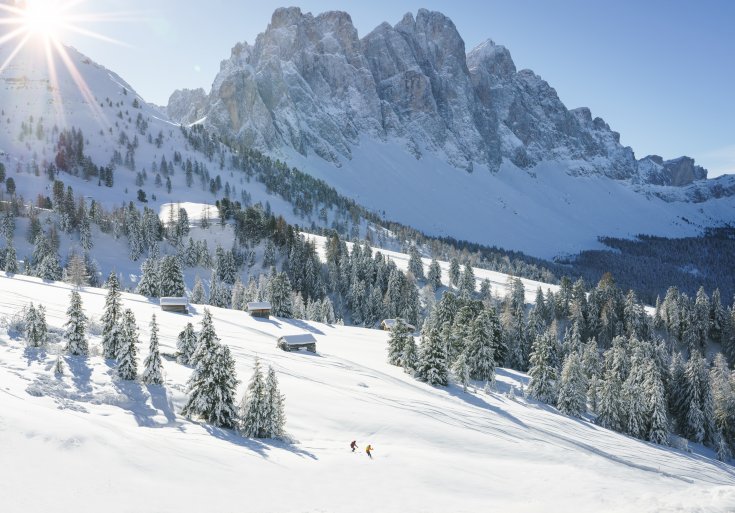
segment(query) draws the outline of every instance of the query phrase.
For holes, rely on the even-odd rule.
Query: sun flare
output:
[[[20,16],[20,22],[27,32],[33,36],[39,36],[45,38],[56,39],[60,37],[63,27],[67,22],[65,13],[59,1],[55,0],[28,0],[25,5]]]

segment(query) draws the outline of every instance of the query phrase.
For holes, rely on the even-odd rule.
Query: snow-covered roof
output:
[[[188,299],[185,297],[160,297],[160,305],[188,305]]]
[[[383,325],[387,327],[392,329],[395,325],[397,321],[397,319],[384,319],[382,322]],[[410,329],[415,329],[415,327],[411,324],[402,319],[401,319],[406,326]]]
[[[280,337],[278,340],[286,343],[287,344],[297,344],[312,343],[316,343],[316,339],[312,334],[308,333],[302,333],[304,334],[285,335]]]
[[[253,310],[270,310],[272,307],[270,302],[264,301],[262,302],[248,302],[247,305],[247,309],[248,311]]]

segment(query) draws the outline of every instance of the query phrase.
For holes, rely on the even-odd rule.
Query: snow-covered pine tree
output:
[[[604,356],[605,360],[605,369],[603,377],[600,381],[598,397],[598,412],[597,423],[604,427],[617,431],[622,431],[624,427],[625,415],[624,406],[622,402],[622,396],[623,382],[625,378],[624,366],[625,366],[623,355],[619,354],[624,350],[620,344],[615,344],[612,348],[605,352]]]
[[[158,262],[152,258],[148,258],[143,263],[141,267],[141,277],[135,292],[147,297],[160,297],[160,281],[158,272],[159,266]]]
[[[427,277],[427,281],[430,286],[435,290],[441,287],[441,267],[436,259],[432,259],[429,268]]]
[[[291,285],[288,276],[284,273],[275,273],[275,268],[273,268],[268,286],[268,295],[272,308],[272,314],[278,317],[289,318],[292,316],[291,295]]]
[[[65,323],[66,329],[64,336],[66,343],[66,350],[69,354],[76,355],[87,355],[89,351],[88,343],[86,335],[87,319],[86,315],[84,314],[81,297],[78,291],[75,290],[70,293],[70,303],[67,312],[67,322]]]
[[[188,362],[192,365],[197,366],[201,360],[209,357],[213,354],[216,347],[219,343],[219,340],[214,329],[212,316],[210,310],[205,307],[203,317],[201,323],[201,327],[197,339],[197,347]]]
[[[409,264],[408,269],[413,275],[417,280],[423,280],[424,276],[423,263],[420,254],[416,245],[412,244],[409,249]]]
[[[204,287],[202,281],[198,275],[196,275],[195,280],[190,299],[192,304],[203,304],[205,300],[205,294]]]
[[[709,334],[710,338],[716,342],[721,343],[723,342],[723,334],[727,331],[726,328],[728,320],[726,310],[722,305],[720,292],[719,289],[715,289],[712,294],[710,305],[710,329]]]
[[[5,250],[4,268],[5,272],[9,274],[14,274],[19,271],[19,267],[17,259],[16,252],[11,239],[7,245],[6,252]]]
[[[452,367],[452,371],[454,376],[458,383],[462,385],[464,393],[465,393],[470,382],[470,369],[466,353],[462,352],[459,356],[455,361]]]
[[[647,434],[646,438],[651,442],[662,445],[668,445],[669,431],[666,400],[664,386],[658,368],[652,360],[648,360],[643,388],[643,393],[647,408]]]
[[[393,365],[402,365],[404,352],[407,338],[411,336],[407,324],[400,318],[398,318],[390,332],[388,343],[388,362]]]
[[[192,324],[188,322],[184,330],[178,335],[177,342],[177,361],[184,365],[189,365],[197,347],[197,337]]]
[[[556,397],[556,393],[557,369],[553,362],[554,356],[553,354],[556,343],[556,333],[551,327],[542,334],[536,336],[533,343],[530,356],[530,367],[529,372],[530,380],[528,389],[529,393],[532,397],[548,404],[554,404]]]
[[[159,348],[158,333],[158,327],[155,314],[153,314],[150,325],[150,338],[149,353],[144,362],[144,370],[141,377],[144,384],[149,384],[158,385],[163,384],[162,365],[161,357]]]
[[[35,341],[37,347],[45,346],[48,338],[48,327],[45,314],[46,310],[43,305],[39,305],[36,309]]]
[[[239,275],[238,275],[234,284],[232,288],[231,303],[231,308],[237,310],[242,310],[245,306],[243,301],[244,297],[245,290]]]
[[[265,438],[269,436],[268,430],[270,422],[269,414],[271,403],[269,403],[266,387],[261,368],[259,359],[256,358],[253,373],[246,392],[241,402],[240,408],[241,430],[244,436],[252,438]]]
[[[466,262],[465,266],[460,278],[459,283],[459,290],[461,294],[466,294],[472,296],[475,292],[475,280],[474,271],[470,263],[471,262]]]
[[[185,287],[182,269],[178,259],[174,256],[170,255],[163,258],[160,265],[159,280],[159,292],[162,297],[181,297],[185,295]]]
[[[277,377],[273,368],[269,366],[265,384],[266,395],[266,399],[268,406],[268,436],[271,438],[283,438],[285,434],[285,425],[286,421],[285,408],[285,398],[280,392]]]
[[[459,261],[456,257],[450,258],[449,279],[450,283],[453,287],[457,287],[459,283],[460,279],[460,265]]]
[[[125,309],[122,315],[121,324],[121,331],[122,335],[117,357],[118,361],[117,373],[119,378],[126,380],[135,380],[137,376],[137,349],[136,345],[139,341],[138,334],[138,329],[133,312],[129,309]]]
[[[587,381],[580,358],[577,352],[573,351],[565,358],[561,375],[557,402],[557,406],[560,412],[566,415],[575,417],[579,417],[586,412]]]
[[[37,316],[36,309],[31,301],[26,309],[24,317],[25,331],[26,339],[30,347],[38,347],[41,345],[38,340],[37,327]]]
[[[493,311],[484,309],[471,324],[466,352],[470,375],[472,379],[490,382],[494,381],[495,368],[497,364],[496,357],[496,351],[502,335],[497,317]]]
[[[211,353],[202,356],[198,361],[197,366],[190,378],[188,384],[190,395],[182,410],[182,414],[189,417],[196,416],[201,417],[206,422],[218,427],[227,428],[233,428],[237,426],[237,410],[234,403],[234,396],[238,382],[236,377],[235,364],[229,348],[225,345],[214,342]]]
[[[102,347],[104,359],[116,359],[121,341],[121,331],[120,322],[122,314],[122,309],[120,287],[119,282],[115,273],[111,272],[105,285],[108,290],[106,297],[104,311],[102,318]]]
[[[411,335],[406,340],[401,364],[406,373],[413,374],[417,368],[419,356],[418,355],[418,349],[416,344],[415,337]]]
[[[430,329],[422,334],[422,340],[420,352],[416,368],[416,374],[419,379],[428,383],[428,384],[446,386],[448,383],[448,367],[445,343],[441,340],[438,330],[434,329]]]

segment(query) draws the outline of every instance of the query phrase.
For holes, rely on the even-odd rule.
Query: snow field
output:
[[[276,370],[286,399],[287,429],[295,444],[252,440],[179,417],[190,369],[164,358],[165,385],[158,387],[118,381],[110,364],[94,354],[87,358],[65,356],[66,374],[58,379],[51,369],[60,345],[52,342],[45,351],[26,348],[23,341],[0,332],[0,454],[0,491],[6,511],[212,511],[302,512],[441,511],[464,512],[493,509],[504,511],[731,511],[735,506],[735,471],[701,448],[690,454],[649,444],[556,413],[552,408],[523,400],[519,391],[527,376],[500,368],[496,393],[426,386],[386,363],[386,332],[283,319],[255,320],[243,312],[211,308],[218,336],[232,349],[243,394],[256,355]],[[45,304],[51,330],[63,327],[70,286],[0,273],[0,318],[9,318],[30,301]],[[159,311],[157,304],[137,295],[123,293],[123,307],[133,309],[140,329],[139,363],[146,357],[151,313],[157,315],[162,353],[174,353],[177,334],[190,320],[197,328],[204,308],[194,304],[190,316]],[[318,355],[282,352],[274,347],[277,336],[306,331],[316,335]],[[81,291],[86,314],[97,319],[102,315],[105,290],[86,288]],[[371,462],[362,451],[369,442],[376,448]],[[353,455],[347,445],[356,438],[361,451]],[[93,354],[99,346],[99,337],[91,337]],[[504,394],[514,386],[515,401]]]

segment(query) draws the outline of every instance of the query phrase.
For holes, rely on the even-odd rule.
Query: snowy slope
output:
[[[633,187],[627,182],[600,176],[571,176],[567,171],[574,163],[545,162],[526,172],[506,162],[496,174],[477,166],[472,174],[459,171],[437,157],[428,154],[418,161],[397,143],[384,143],[365,138],[353,150],[352,159],[338,168],[315,155],[305,156],[284,149],[291,164],[323,180],[366,207],[384,214],[386,218],[402,222],[432,235],[447,236],[520,251],[543,259],[603,247],[596,239],[600,236],[633,237],[641,233],[677,237],[697,235],[706,227],[734,221],[735,201],[732,197],[715,198],[705,202],[665,201],[651,192],[676,188],[649,185]]]
[[[136,136],[139,145],[135,151],[135,171],[120,165],[114,169],[114,186],[110,188],[99,185],[97,179],[87,181],[66,173],[60,173],[57,178],[72,186],[76,195],[85,195],[108,207],[136,201],[138,187],[135,183],[136,173],[146,170],[148,178],[142,187],[148,195],[148,205],[155,210],[163,204],[191,201],[213,203],[214,197],[207,184],[203,184],[196,175],[192,187],[186,187],[185,174],[180,166],[176,166],[170,194],[163,186],[154,186],[153,162],[159,165],[163,158],[172,163],[175,152],[181,153],[183,161],[198,162],[205,166],[212,180],[219,175],[223,184],[228,183],[233,187],[232,200],[240,200],[243,190],[249,194],[252,202],[268,202],[290,222],[304,222],[294,214],[291,205],[279,197],[270,195],[261,184],[248,181],[242,172],[229,168],[229,157],[222,165],[190,147],[179,126],[171,122],[155,107],[147,103],[119,76],[73,49],[66,46],[66,58],[55,52],[50,67],[42,51],[31,44],[13,59],[8,67],[0,73],[0,103],[3,121],[0,125],[0,161],[7,167],[7,175],[15,179],[18,194],[34,202],[37,195],[51,196],[51,183],[45,175],[35,176],[32,166],[54,161],[59,131],[63,129],[81,129],[85,138],[84,152],[99,166],[109,166],[115,149],[125,156],[126,144],[120,145],[120,136],[123,132],[131,143]],[[0,48],[0,62],[4,62],[11,49],[5,45]],[[148,127],[144,130],[138,129],[136,122],[139,114]],[[31,135],[21,136],[23,123],[31,128]],[[159,133],[163,135],[160,148],[154,143]],[[39,123],[43,128],[40,140],[35,134]],[[75,72],[71,72],[65,62],[67,58]],[[147,141],[149,133],[154,142]]]
[[[111,368],[98,357],[65,357],[67,374],[58,380],[50,370],[59,346],[53,342],[46,352],[25,348],[22,341],[0,333],[0,454],[0,493],[5,511],[157,511],[359,512],[520,511],[731,511],[735,506],[735,470],[712,459],[708,451],[688,453],[647,444],[556,413],[552,408],[494,393],[464,393],[457,387],[435,388],[419,383],[385,362],[387,334],[377,331],[277,319],[257,321],[242,312],[212,309],[217,334],[234,351],[239,379],[249,380],[254,356],[275,367],[287,400],[288,432],[297,442],[292,445],[241,439],[238,435],[182,419],[176,414],[184,400],[183,385],[191,370],[165,360],[166,384],[160,387],[117,381]],[[0,274],[0,317],[7,318],[32,299],[43,298],[51,328],[61,328],[69,292],[68,285]],[[158,315],[162,352],[174,352],[175,336],[187,321],[199,323],[202,306],[189,316],[162,312],[143,297],[125,294],[124,306],[133,309],[141,330],[140,360],[147,354],[148,321],[154,312]],[[284,353],[275,348],[275,336],[307,330],[316,335],[319,354]],[[99,318],[103,304],[104,290],[84,289],[81,294],[87,314]],[[500,369],[498,391],[520,388],[526,376]],[[362,453],[351,454],[348,445],[351,439],[376,447],[373,462]],[[100,339],[92,338],[93,351]]]

